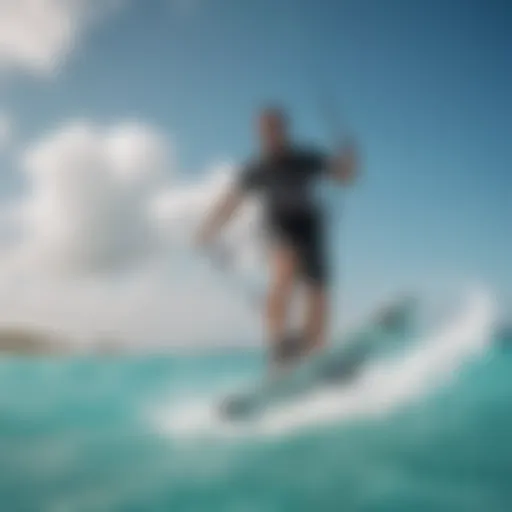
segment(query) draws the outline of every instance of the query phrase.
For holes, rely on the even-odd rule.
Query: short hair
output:
[[[284,125],[288,125],[288,116],[284,108],[273,104],[268,104],[261,109],[259,116],[260,118],[265,117],[274,117],[280,120]]]

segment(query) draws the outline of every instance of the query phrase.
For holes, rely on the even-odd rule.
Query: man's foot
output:
[[[287,366],[297,361],[304,356],[307,351],[307,340],[302,336],[295,334],[289,334],[274,347],[274,352],[272,356],[273,363],[279,366]]]

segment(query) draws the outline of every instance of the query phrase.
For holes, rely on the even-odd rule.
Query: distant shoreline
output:
[[[88,356],[107,357],[135,357],[168,356],[214,356],[240,354],[256,355],[262,352],[263,347],[252,345],[213,346],[209,345],[197,346],[165,346],[161,345],[146,347],[109,340],[101,340],[85,345],[80,345],[63,341],[62,337],[52,332],[47,332],[34,328],[27,328],[16,326],[5,326],[0,328],[0,357],[8,355],[12,356],[43,357],[47,356],[58,357],[84,357]]]

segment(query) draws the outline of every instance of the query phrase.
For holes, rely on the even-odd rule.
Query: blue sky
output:
[[[491,285],[498,292],[506,309],[512,308],[512,239],[508,225],[512,216],[512,173],[508,137],[512,115],[510,59],[512,8],[507,1],[489,0],[408,1],[404,0],[286,0],[276,1],[203,0],[175,3],[170,0],[131,1],[86,34],[59,69],[43,79],[24,73],[11,74],[3,84],[1,105],[14,119],[19,142],[31,140],[69,119],[87,119],[107,123],[126,118],[140,119],[171,135],[176,144],[181,173],[197,177],[217,159],[245,160],[257,147],[251,124],[257,106],[269,101],[283,103],[292,113],[297,139],[330,144],[328,125],[319,106],[325,90],[341,124],[355,134],[364,153],[364,175],[359,186],[349,192],[342,221],[336,227],[335,254],[347,299],[365,303],[379,292],[417,285],[441,295],[459,283],[475,281]],[[14,165],[4,156],[3,197],[23,193],[24,183]]]

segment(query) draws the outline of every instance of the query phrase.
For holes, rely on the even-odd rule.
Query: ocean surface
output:
[[[37,359],[9,357],[0,358],[0,510],[7,512],[124,511],[205,511],[262,512],[270,511],[453,512],[509,512],[512,508],[512,349],[494,335],[488,312],[480,302],[431,334],[425,334],[391,360],[368,366],[359,379],[344,388],[321,391],[246,425],[229,425],[215,415],[215,406],[226,392],[258,380],[263,370],[263,354],[238,352],[212,355],[141,356],[120,358]]]

